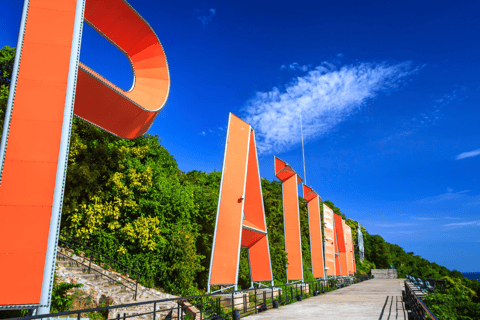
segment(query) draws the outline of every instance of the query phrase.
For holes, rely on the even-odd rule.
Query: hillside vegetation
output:
[[[178,295],[191,295],[203,292],[207,286],[208,274],[215,222],[221,173],[217,171],[208,173],[195,171],[185,173],[179,169],[173,156],[163,147],[158,136],[146,135],[133,141],[120,139],[102,131],[78,119],[74,118],[69,156],[61,229],[64,234],[93,247],[144,274],[140,282],[147,284],[152,283],[170,293]],[[391,264],[397,268],[400,277],[409,274],[421,277],[435,278],[450,277],[468,283],[459,271],[451,271],[444,267],[426,260],[411,252],[405,252],[400,246],[388,243],[379,235],[371,235],[362,227],[366,259],[362,264],[356,255],[358,274],[366,274],[373,268],[389,268]],[[285,283],[287,258],[284,248],[283,214],[281,183],[262,179],[262,184],[273,271],[276,284]],[[1,127],[3,122],[14,50],[5,46],[0,52],[1,89],[0,104]],[[306,202],[300,197],[300,209],[303,259],[305,280],[312,280],[307,213]],[[241,287],[249,287],[250,281],[247,253],[242,250],[239,277]],[[357,243],[358,223],[347,217],[330,201],[324,201],[336,213],[342,215],[352,230],[355,247]]]

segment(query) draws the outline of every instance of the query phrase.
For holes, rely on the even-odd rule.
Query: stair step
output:
[[[57,265],[63,266],[66,267],[77,267],[82,266],[87,267],[82,264],[82,263],[68,259],[68,260],[57,261]]]
[[[104,280],[98,280],[97,279],[96,284],[106,287],[113,285],[117,281],[107,278],[108,277],[104,277]]]
[[[104,289],[109,291],[110,292],[115,293],[119,293],[126,292],[124,293],[134,294],[134,290],[133,292],[130,288],[130,290],[124,286],[118,285],[114,286],[109,286],[103,287]]]
[[[70,271],[76,273],[86,273],[88,271],[88,267],[79,266],[77,267],[72,266],[70,267],[65,267],[65,270]]]
[[[57,259],[58,272],[62,279],[66,277],[68,281],[72,281],[86,285],[83,290],[94,290],[94,294],[96,299],[103,295],[110,297],[114,300],[114,305],[128,304],[131,303],[173,298],[173,296],[165,294],[154,289],[145,288],[139,284],[138,288],[137,297],[135,301],[135,280],[128,279],[124,276],[110,270],[106,270],[92,262],[91,273],[88,273],[89,261],[82,257],[73,255],[69,252],[62,252],[59,248]],[[133,315],[153,311],[153,304],[146,304],[148,305],[126,308],[122,311],[115,309],[114,313],[109,315],[109,318],[115,318],[118,310],[122,317],[124,312],[128,315]],[[162,319],[169,314],[171,308],[176,308],[177,304],[174,302],[165,302],[163,303],[157,303],[156,319]],[[153,314],[134,317],[140,319],[153,320]],[[168,311],[157,311],[160,310],[168,309]]]

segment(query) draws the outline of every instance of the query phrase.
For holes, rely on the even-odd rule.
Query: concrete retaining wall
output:
[[[396,269],[371,269],[371,274],[375,276],[375,279],[397,279],[398,277],[398,273]]]

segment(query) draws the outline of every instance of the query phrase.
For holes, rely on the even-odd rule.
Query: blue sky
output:
[[[371,232],[441,265],[462,271],[480,271],[480,108],[480,30],[478,1],[294,1],[183,1],[169,2],[130,0],[131,4],[153,27],[164,47],[169,64],[172,82],[169,100],[149,132],[161,136],[162,144],[174,155],[182,171],[198,170],[205,171],[221,170],[228,113],[233,111],[256,128],[261,176],[274,180],[273,154],[286,161],[303,176],[300,128],[300,113],[303,119],[307,181],[324,199],[333,201],[348,217],[358,221]],[[133,78],[127,58],[88,26],[84,30],[81,61],[123,88],[129,88]],[[0,14],[0,46],[16,44],[22,6],[19,0],[2,0]]]

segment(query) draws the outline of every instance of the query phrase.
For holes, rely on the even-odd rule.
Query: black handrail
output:
[[[59,245],[61,243],[68,247],[69,247],[86,252],[86,248],[89,252],[89,258],[88,273],[91,273],[91,265],[92,261],[95,256],[103,263],[111,267],[118,272],[118,268],[107,262],[101,260],[102,257],[125,269],[127,269],[136,274],[135,285],[135,293],[134,298],[136,302],[137,297],[139,277],[145,275],[115,260],[100,252],[99,252],[92,248],[72,239],[68,237],[63,234],[60,234]],[[76,243],[79,246],[76,246],[70,242]],[[62,239],[67,239],[67,241]]]
[[[413,291],[405,280],[405,291],[402,292],[405,305],[405,308],[411,312],[413,319],[417,320],[421,320],[426,319],[425,314],[428,314],[433,320],[439,320],[433,313]]]
[[[427,291],[429,293],[433,293],[436,289],[440,290],[441,287],[441,293],[445,293],[446,288],[446,284],[445,280],[428,278],[422,278],[414,276],[408,275],[406,275],[407,279],[411,281],[415,286],[419,287],[419,289],[423,291]]]
[[[195,318],[199,315],[201,320],[212,319],[222,319],[231,318],[235,320],[240,318],[240,314],[247,315],[265,311],[269,308],[276,308],[280,305],[290,304],[305,298],[325,293],[337,289],[339,282],[341,282],[345,285],[349,285],[370,279],[372,277],[366,276],[356,278],[332,279],[322,279],[309,282],[289,284],[250,289],[234,290],[218,294],[212,294],[156,300],[119,305],[86,309],[41,315],[21,317],[25,320],[41,319],[65,316],[76,315],[76,319],[80,319],[82,314],[86,313],[111,310],[139,306],[145,307],[149,306],[153,307],[153,311],[146,311],[142,313],[127,316],[126,313],[121,314],[117,311],[117,317],[110,319],[125,319],[145,315],[152,315],[154,320],[173,319],[177,320],[184,319],[183,314],[195,314]],[[162,309],[157,308],[159,303],[165,303],[167,302],[176,302],[177,306],[172,308]],[[231,299],[231,305],[227,306],[221,306],[221,297]],[[170,312],[168,316],[163,318],[158,317],[160,312]]]

